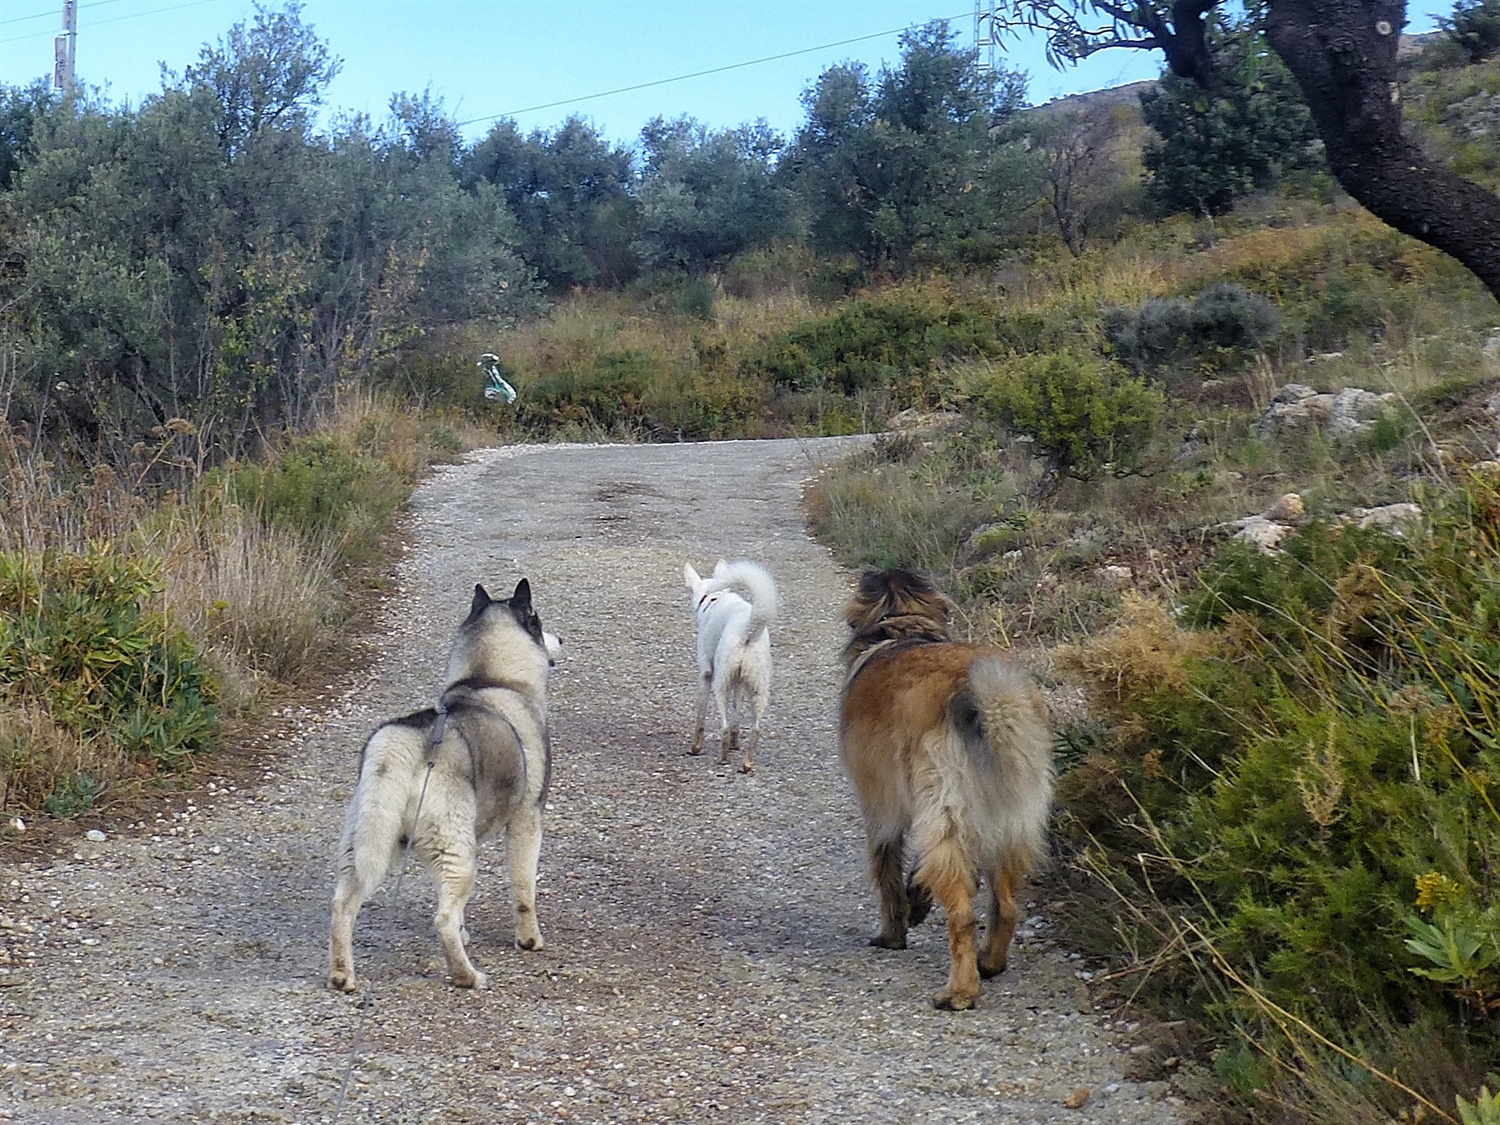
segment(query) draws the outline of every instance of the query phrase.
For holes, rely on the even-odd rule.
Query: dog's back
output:
[[[1015,919],[1013,888],[1043,858],[1051,792],[1051,739],[1044,704],[1032,680],[998,651],[947,640],[947,602],[924,580],[910,586],[903,571],[894,580],[864,582],[847,615],[854,631],[841,716],[840,751],[861,803],[883,920],[873,944],[902,949],[910,907],[901,860],[908,843],[916,856],[915,883],[943,904],[948,914],[953,967],[948,989],[937,998],[941,1007],[969,1007],[978,993],[978,975],[1003,970]],[[976,970],[974,949],[976,873],[990,883],[992,915],[987,953]]]
[[[546,677],[556,639],[545,633],[531,606],[529,586],[523,578],[510,599],[498,602],[477,586],[474,602],[450,653],[448,685],[436,706],[385,723],[366,740],[341,839],[330,948],[330,983],[337,988],[353,989],[352,932],[360,906],[410,848],[439,883],[438,930],[455,984],[482,987],[485,978],[475,970],[462,946],[463,913],[475,878],[477,844],[503,828],[507,835],[516,913],[516,944],[524,948],[542,947],[534,906],[535,869],[541,834],[540,816],[550,779],[550,747],[545,698]]]
[[[701,578],[689,563],[684,566],[684,581],[694,597],[700,682],[698,718],[690,753],[701,753],[708,698],[711,694],[717,702],[721,717],[721,762],[738,743],[737,701],[747,696],[753,713],[752,731],[742,763],[743,772],[752,770],[761,721],[768,704],[772,666],[769,630],[779,611],[779,591],[766,568],[747,560],[719,561],[711,575]]]

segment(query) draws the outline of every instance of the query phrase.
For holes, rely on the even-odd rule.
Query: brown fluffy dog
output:
[[[918,920],[929,894],[946,911],[951,963],[948,985],[933,1001],[938,1008],[969,1009],[976,1003],[980,977],[1003,972],[1017,919],[1015,886],[1043,857],[1052,786],[1051,739],[1045,706],[1033,681],[999,651],[950,641],[950,602],[925,578],[907,571],[866,572],[844,615],[852,634],[844,653],[847,668],[841,715],[840,752],[862,806],[872,874],[880,900],[881,926],[871,945],[905,949],[908,919]],[[991,909],[984,955],[976,958],[977,917],[972,902],[981,878],[989,884]],[[909,842],[916,857],[911,898],[903,878],[903,852]]]

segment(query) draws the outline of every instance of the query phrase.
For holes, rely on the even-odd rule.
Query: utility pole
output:
[[[53,80],[54,88],[66,92],[73,88],[75,71],[77,31],[77,8],[78,0],[63,0],[62,19],[62,33],[55,38],[54,49],[55,58]]]

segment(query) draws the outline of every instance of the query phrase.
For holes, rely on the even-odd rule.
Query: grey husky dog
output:
[[[352,936],[360,906],[403,859],[407,844],[438,884],[436,927],[454,985],[484,988],[487,981],[466,956],[464,914],[476,875],[478,843],[504,829],[514,897],[515,945],[539,951],[544,944],[536,916],[535,883],[542,833],[541,814],[550,781],[551,757],[545,682],[561,643],[544,629],[532,606],[530,584],[523,577],[508,600],[496,600],[477,584],[468,616],[460,626],[449,659],[446,685],[437,706],[384,723],[368,738],[361,755],[357,784],[348,806],[339,850],[330,942],[329,985],[349,992],[355,989]]]
[[[769,628],[779,611],[779,593],[772,577],[761,565],[745,560],[730,562],[720,559],[709,577],[703,579],[689,563],[684,565],[684,583],[691,592],[697,624],[697,646],[700,678],[696,727],[689,754],[702,752],[709,698],[716,700],[721,722],[721,764],[727,763],[730,754],[739,749],[739,714],[741,702],[748,698],[753,724],[741,764],[741,772],[752,772],[762,720],[768,705],[772,668]]]

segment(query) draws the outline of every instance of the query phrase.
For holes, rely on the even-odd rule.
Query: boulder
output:
[[[1263,516],[1252,516],[1238,522],[1239,528],[1232,537],[1250,542],[1265,554],[1274,553],[1279,547],[1279,543],[1292,531],[1291,526],[1267,519]]]
[[[1424,516],[1421,506],[1413,503],[1394,503],[1370,508],[1355,508],[1347,515],[1361,528],[1380,527],[1399,537],[1408,529],[1421,526]]]
[[[1396,398],[1394,394],[1379,394],[1359,388],[1351,387],[1330,393],[1316,391],[1305,384],[1288,384],[1277,391],[1258,423],[1260,430],[1270,433],[1315,425],[1324,426],[1332,438],[1345,439],[1363,433]]]

